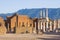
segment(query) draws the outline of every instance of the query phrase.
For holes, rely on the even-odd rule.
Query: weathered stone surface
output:
[[[14,32],[18,34],[23,33],[32,33],[33,31],[33,20],[26,15],[20,15],[16,14],[10,17],[9,18],[8,22],[9,20],[9,28],[10,26],[9,30],[10,32]]]
[[[0,34],[6,34],[6,30],[5,23],[3,19],[3,18],[0,17]]]

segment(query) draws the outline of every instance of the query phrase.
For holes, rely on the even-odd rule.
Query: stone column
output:
[[[45,27],[45,21],[43,24],[43,32],[46,32]]]
[[[56,30],[56,20],[54,20],[54,28],[53,28],[55,32]]]
[[[39,20],[38,25],[38,34],[41,34],[39,35],[43,34],[43,29],[42,31],[43,27],[42,29],[42,24]]]
[[[8,27],[7,31],[9,32],[9,24],[8,22]]]
[[[38,30],[40,30],[40,20],[38,23]]]
[[[50,31],[53,31],[52,22],[50,20]]]
[[[34,22],[35,26],[33,33],[37,34],[36,33],[36,21],[35,24]]]
[[[48,31],[48,20],[49,22],[48,13],[48,9],[46,9],[46,31]]]
[[[46,31],[48,31],[48,20],[46,23]]]
[[[54,20],[54,31],[57,32],[58,32],[58,28],[57,30],[58,27],[58,23],[57,20]]]
[[[43,29],[42,24],[42,20],[41,23],[41,31]]]

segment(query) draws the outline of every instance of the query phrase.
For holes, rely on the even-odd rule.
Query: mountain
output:
[[[1,12],[0,17],[1,17],[5,19],[6,21],[6,17],[9,16],[11,16],[15,13],[11,13],[3,14]]]
[[[34,8],[32,9],[22,9],[17,11],[18,14],[23,15],[27,15],[32,18],[36,17],[39,18],[40,18],[40,12],[41,10],[45,10],[46,13],[46,8]],[[60,19],[60,8],[48,8],[48,17],[51,19]],[[16,12],[12,13],[2,14],[0,14],[1,18],[2,16],[5,20],[6,18],[6,16],[10,16],[14,14]]]

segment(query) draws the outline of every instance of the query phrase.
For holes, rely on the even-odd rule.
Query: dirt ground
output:
[[[41,34],[43,35],[37,34],[39,35],[35,34],[6,34],[4,35],[0,35],[0,40],[60,40],[60,35],[47,34]]]

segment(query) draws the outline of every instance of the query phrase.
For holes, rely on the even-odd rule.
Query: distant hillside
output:
[[[18,14],[23,15],[27,15],[32,18],[36,17],[39,18],[40,16],[40,10],[46,10],[46,8],[35,8],[33,9],[22,9],[17,11]],[[48,8],[48,14],[50,19],[56,19],[60,18],[60,8]],[[14,14],[15,13],[9,13],[5,14],[0,14],[0,16],[2,16],[5,20],[6,18],[6,16],[10,16]]]
[[[15,13],[8,13],[6,14],[0,14],[0,17],[3,17],[6,21],[6,17],[9,16],[13,15]]]

